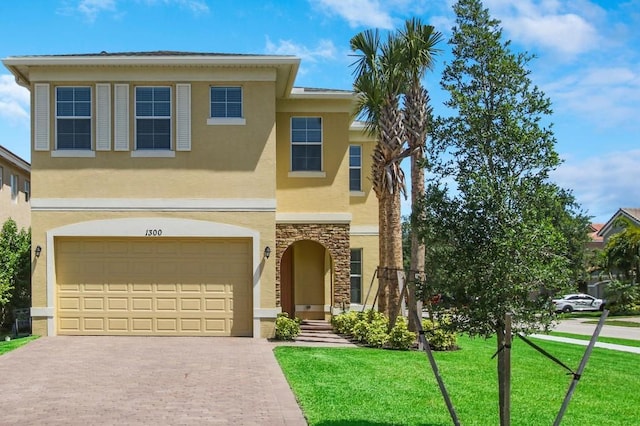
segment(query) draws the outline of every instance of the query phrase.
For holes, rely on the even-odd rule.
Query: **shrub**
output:
[[[403,350],[407,350],[415,343],[416,339],[416,333],[410,331],[408,328],[407,322],[404,317],[398,317],[394,326],[389,335],[389,344],[391,348],[396,349]]]
[[[438,321],[432,321],[428,319],[423,319],[422,326],[425,333],[425,336],[430,345],[431,349],[438,351],[445,351],[457,349],[457,334],[454,332],[447,329],[451,322],[448,317],[444,316]]]
[[[351,330],[351,335],[356,341],[361,342],[374,347],[383,347],[387,342],[389,338],[389,335],[387,331],[388,325],[388,320],[383,314],[373,310],[369,310],[364,313],[360,313],[356,315],[356,320]]]
[[[371,346],[381,348],[388,342],[389,338],[388,328],[389,322],[387,318],[381,314],[378,316],[373,316],[371,322],[368,323],[366,337],[366,343]]]
[[[630,314],[636,312],[640,307],[640,286],[617,280],[613,280],[607,285],[605,297],[606,297],[606,303],[605,307],[613,314]]]
[[[362,315],[362,314],[356,311],[350,311],[332,317],[332,325],[335,331],[339,334],[352,335],[353,333],[353,328],[356,323]]]
[[[296,318],[294,319],[289,318],[287,313],[282,313],[278,314],[275,325],[275,335],[276,339],[281,340],[292,340],[300,334],[300,320]]]

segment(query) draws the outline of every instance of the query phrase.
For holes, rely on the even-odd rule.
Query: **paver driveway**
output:
[[[48,424],[80,425],[117,424],[172,425],[177,424],[290,425],[306,425],[303,415],[272,353],[273,345],[263,339],[240,338],[166,337],[51,337],[39,339],[0,357],[0,425],[18,424],[25,425]]]

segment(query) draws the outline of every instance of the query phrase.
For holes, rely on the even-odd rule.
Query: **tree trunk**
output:
[[[384,313],[388,318],[388,283],[386,267],[387,265],[386,258],[388,250],[387,249],[387,232],[386,219],[385,200],[388,196],[383,192],[378,196],[379,220],[379,248],[378,275],[377,307],[379,312]]]
[[[388,283],[389,317],[390,325],[393,325],[400,311],[400,300],[398,276],[398,272],[403,270],[402,233],[402,227],[400,207],[400,191],[395,191],[387,197],[387,216],[386,220],[387,232],[387,245]]]
[[[511,365],[510,357],[511,335],[510,324],[505,331],[504,324],[499,324],[496,329],[497,335],[497,370],[498,374],[499,402],[500,426],[510,426],[510,363]]]
[[[418,319],[422,317],[422,301],[416,298],[416,282],[424,283],[425,277],[425,245],[420,242],[417,235],[412,226],[410,231],[411,239],[411,252],[409,285],[408,289],[409,321],[409,329],[416,332],[415,316],[410,313],[415,311]],[[412,184],[411,195],[412,207],[414,210],[423,194],[425,189],[424,180],[424,170],[420,163],[424,157],[422,149],[418,149],[413,154],[411,158],[411,178]]]

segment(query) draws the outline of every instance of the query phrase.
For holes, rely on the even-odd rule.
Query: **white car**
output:
[[[591,296],[587,294],[568,294],[559,299],[553,299],[556,311],[568,313],[574,311],[594,311],[603,310],[605,305],[605,301]]]

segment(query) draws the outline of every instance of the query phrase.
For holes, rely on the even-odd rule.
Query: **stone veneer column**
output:
[[[346,224],[276,224],[276,306],[281,306],[280,263],[283,255],[289,246],[298,241],[309,240],[317,242],[324,246],[329,252],[333,261],[334,292],[332,305],[337,308],[341,308],[343,303],[348,307],[350,300],[350,226]]]

